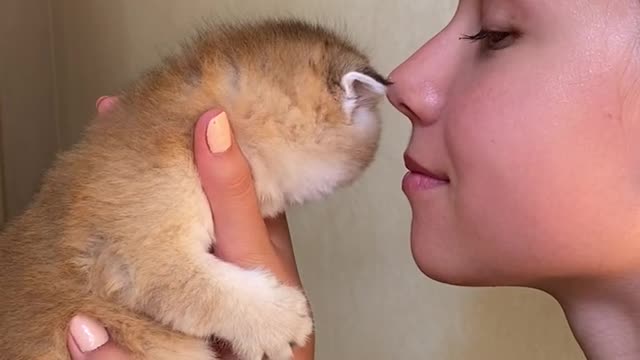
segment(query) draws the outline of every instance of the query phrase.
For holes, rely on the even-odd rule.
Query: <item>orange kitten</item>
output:
[[[123,93],[117,107],[90,124],[81,142],[60,157],[45,177],[41,189],[26,212],[8,224],[0,237],[0,262],[3,268],[0,278],[0,355],[7,359],[68,359],[66,344],[69,319],[78,312],[94,317],[106,325],[113,339],[133,353],[135,359],[216,359],[207,341],[214,335],[229,341],[243,360],[291,359],[291,344],[303,345],[313,329],[306,298],[300,290],[280,283],[267,271],[243,269],[213,257],[208,251],[214,242],[211,214],[192,160],[192,132],[195,119],[210,108],[221,107],[227,112],[237,141],[250,163],[264,216],[273,216],[284,211],[287,206],[321,198],[355,181],[371,162],[376,152],[381,129],[376,107],[385,92],[387,82],[372,69],[366,56],[339,36],[320,27],[293,20],[215,27],[200,32],[179,54],[169,58]]]

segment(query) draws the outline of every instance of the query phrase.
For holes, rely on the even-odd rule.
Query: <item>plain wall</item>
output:
[[[326,201],[291,211],[289,216],[301,273],[313,306],[317,324],[318,359],[394,359],[483,360],[584,359],[569,331],[560,308],[547,296],[530,290],[514,289],[472,289],[452,287],[434,282],[420,274],[413,262],[409,249],[410,210],[399,186],[404,171],[401,156],[409,137],[410,123],[385,103],[383,107],[384,129],[380,152],[374,164],[356,186],[341,191]],[[449,21],[456,7],[456,1],[434,0],[354,0],[344,3],[338,0],[313,1],[309,0],[228,0],[138,1],[57,0],[51,2],[52,49],[44,25],[20,35],[21,48],[37,49],[41,58],[2,63],[4,72],[32,73],[24,79],[12,77],[9,86],[9,105],[44,101],[44,106],[3,117],[3,128],[13,133],[3,136],[9,192],[27,193],[18,183],[32,184],[43,162],[31,163],[28,171],[16,166],[26,158],[13,134],[21,134],[35,118],[42,123],[24,141],[40,141],[48,145],[39,147],[44,159],[50,158],[55,146],[65,150],[78,139],[86,122],[94,112],[95,98],[118,90],[169,51],[204,17],[211,16],[222,18],[263,15],[296,15],[318,20],[347,30],[366,49],[381,72],[388,73]],[[27,28],[29,16],[26,10],[13,19],[19,28]],[[34,12],[45,19],[48,6],[41,5]],[[37,1],[19,0],[15,4],[36,6]],[[52,60],[55,70],[50,74]],[[50,89],[57,89],[53,97]]]
[[[9,218],[21,211],[39,186],[39,180],[43,172],[50,164],[59,146],[55,92],[55,73],[53,63],[53,52],[49,2],[40,0],[0,0],[0,118],[2,122],[1,136],[3,159],[3,181],[2,208]]]

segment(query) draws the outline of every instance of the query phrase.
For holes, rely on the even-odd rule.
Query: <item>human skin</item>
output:
[[[442,282],[468,286],[524,286],[546,291],[560,302],[578,340],[589,359],[640,358],[640,278],[640,213],[640,118],[639,57],[637,45],[640,33],[640,3],[635,0],[596,1],[592,0],[462,0],[450,23],[391,73],[390,102],[410,119],[413,127],[406,154],[407,165],[412,171],[402,182],[412,210],[411,246],[414,260],[425,275]],[[476,35],[481,29],[489,31],[473,41],[463,35]]]

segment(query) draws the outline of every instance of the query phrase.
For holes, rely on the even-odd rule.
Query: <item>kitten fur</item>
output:
[[[291,344],[303,345],[313,328],[305,295],[298,289],[281,284],[267,271],[243,269],[217,259],[208,252],[214,242],[212,216],[192,159],[192,137],[195,120],[205,111],[218,106],[227,112],[236,140],[250,163],[263,214],[267,217],[281,213],[288,206],[322,198],[359,177],[375,157],[381,129],[376,107],[388,84],[370,65],[366,56],[334,32],[297,20],[265,20],[234,25],[208,26],[182,46],[181,53],[169,57],[123,92],[117,107],[91,121],[80,142],[58,157],[26,212],[7,224],[0,237],[0,290],[0,358],[13,360],[34,359],[59,360],[69,358],[66,344],[69,319],[78,312],[96,318],[107,327],[113,340],[133,353],[132,359],[176,360],[216,360],[208,340],[213,336],[227,340],[243,360],[291,359]]]

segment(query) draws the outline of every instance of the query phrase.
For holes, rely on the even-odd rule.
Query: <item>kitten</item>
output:
[[[366,56],[344,39],[329,30],[297,20],[266,20],[258,22],[205,28],[183,46],[181,54],[169,57],[123,93],[117,106],[91,123],[80,142],[58,158],[26,212],[8,224],[0,237],[0,262],[3,268],[0,278],[0,353],[3,359],[68,359],[66,344],[69,319],[80,312],[105,323],[113,340],[132,352],[135,359],[216,359],[207,340],[214,335],[228,341],[243,360],[261,360],[265,354],[271,360],[291,359],[291,344],[303,345],[313,328],[306,299],[301,290],[283,285],[266,271],[242,269],[213,257],[208,250],[215,241],[211,213],[192,160],[192,130],[197,117],[210,108],[221,107],[227,112],[236,140],[250,164],[264,217],[276,216],[289,206],[324,197],[340,187],[350,185],[368,167],[376,153],[381,130],[376,106],[385,93],[387,82],[370,65]]]

